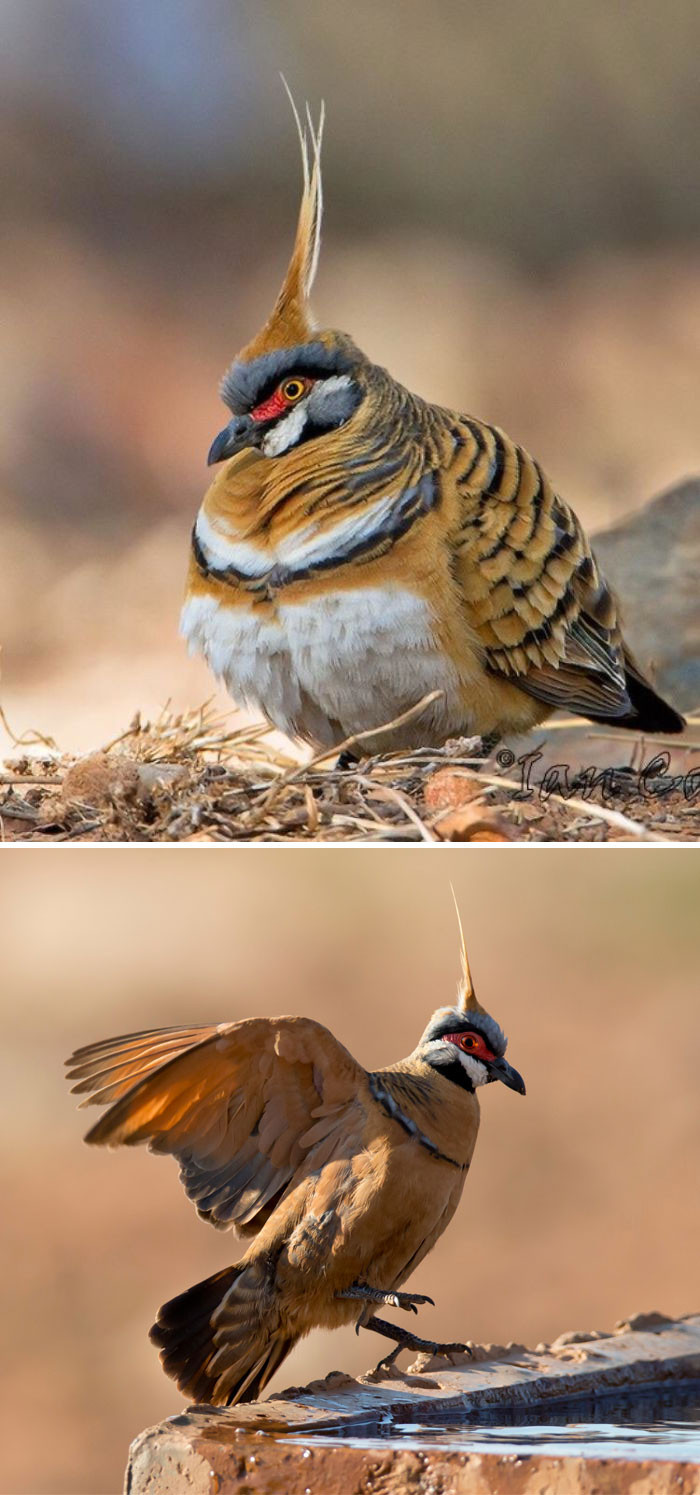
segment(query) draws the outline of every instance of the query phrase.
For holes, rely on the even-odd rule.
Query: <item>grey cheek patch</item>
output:
[[[306,402],[310,419],[316,425],[331,428],[341,425],[350,418],[359,403],[360,392],[347,374],[338,378],[332,377],[323,381],[313,388]]]

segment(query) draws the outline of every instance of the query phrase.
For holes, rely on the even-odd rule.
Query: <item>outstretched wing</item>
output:
[[[557,495],[537,463],[501,431],[471,419],[459,422],[462,441],[456,471],[460,503],[460,529],[457,541],[457,574],[472,625],[483,646],[488,668],[549,705],[604,719],[617,720],[634,712],[626,681],[626,662],[615,598],[601,574],[577,517]]]
[[[74,1093],[84,1095],[80,1105],[106,1105],[110,1107],[85,1136],[88,1143],[112,1146],[145,1144],[154,1152],[171,1153],[179,1160],[181,1182],[201,1217],[223,1230],[233,1225],[244,1234],[256,1234],[304,1163],[316,1169],[334,1156],[344,1137],[357,1134],[357,1127],[347,1128],[348,1110],[373,1106],[366,1072],[324,1026],[305,1018],[285,1017],[277,1019],[259,1018],[215,1026],[162,1029],[127,1035],[81,1048],[67,1062]]]

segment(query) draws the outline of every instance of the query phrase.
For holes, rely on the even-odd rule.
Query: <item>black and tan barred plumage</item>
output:
[[[654,732],[680,732],[684,721],[644,677],[622,637],[618,603],[600,572],[581,525],[533,458],[495,426],[430,404],[409,392],[339,332],[314,330],[307,301],[318,252],[320,221],[320,136],[310,126],[313,166],[307,165],[308,143],[301,129],[305,186],[295,248],[282,292],[263,331],[241,354],[221,384],[232,418],[213,444],[210,461],[225,463],[205,497],[195,525],[183,631],[240,701],[259,707],[279,728],[324,746],[379,728],[433,691],[440,693],[427,710],[392,736],[366,746],[431,745],[457,733],[492,735],[528,729],[558,707],[613,725]]]

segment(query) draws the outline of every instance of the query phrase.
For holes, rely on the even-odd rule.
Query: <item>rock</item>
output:
[[[46,823],[58,822],[63,818],[71,804],[77,804],[96,810],[103,809],[118,803],[133,803],[137,798],[139,783],[139,765],[133,760],[121,755],[98,752],[77,760],[67,771],[57,796],[47,796],[41,807],[41,820]]]
[[[681,711],[691,710],[700,704],[700,477],[691,478],[671,487],[634,514],[593,537],[593,548],[604,572],[620,597],[626,636],[643,669],[648,672],[659,690]]]
[[[550,1352],[555,1353],[565,1347],[578,1344],[584,1344],[599,1339],[609,1337],[602,1331],[568,1331],[558,1336],[549,1346]]]
[[[426,783],[424,793],[425,806],[432,811],[437,811],[457,808],[483,795],[486,786],[467,771],[447,768],[442,768],[434,773]]]
[[[640,1312],[631,1316],[627,1319],[618,1321],[614,1330],[615,1334],[622,1334],[630,1332],[657,1332],[666,1327],[674,1321],[668,1316],[655,1311],[649,1312]]]
[[[179,787],[186,781],[188,769],[182,764],[140,762],[124,754],[97,752],[79,759],[69,767],[57,794],[46,797],[38,815],[43,824],[61,822],[71,806],[76,805],[98,811],[121,805],[148,804],[156,790]]]
[[[629,1495],[694,1495],[699,1489],[697,1462],[675,1458],[600,1457],[542,1453],[530,1442],[525,1455],[471,1447],[469,1423],[479,1419],[480,1408],[509,1420],[515,1410],[533,1422],[547,1422],[552,1401],[578,1397],[594,1398],[613,1388],[618,1396],[694,1378],[700,1373],[700,1316],[658,1325],[659,1314],[634,1316],[654,1322],[650,1329],[609,1336],[591,1335],[596,1350],[579,1350],[575,1361],[563,1361],[546,1346],[540,1355],[517,1345],[492,1347],[492,1363],[455,1365],[437,1356],[430,1366],[432,1376],[411,1376],[394,1367],[383,1378],[354,1380],[339,1373],[305,1388],[294,1388],[267,1401],[225,1409],[191,1407],[137,1437],[131,1448],[125,1490],[131,1495],[271,1495],[362,1495],[371,1490],[384,1495],[449,1491],[452,1495]],[[463,1436],[440,1446],[419,1425],[437,1421],[464,1425]],[[395,1424],[417,1424],[408,1445]],[[578,1341],[582,1335],[561,1335],[560,1340]]]

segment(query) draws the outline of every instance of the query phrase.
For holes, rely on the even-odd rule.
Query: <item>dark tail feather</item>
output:
[[[181,1391],[196,1404],[227,1405],[256,1399],[293,1346],[294,1339],[285,1339],[280,1335],[260,1336],[260,1321],[251,1320],[249,1333],[233,1334],[230,1346],[230,1365],[236,1367],[235,1379],[227,1378],[225,1387],[218,1386],[226,1372],[226,1365],[222,1363],[222,1347],[229,1348],[225,1325],[213,1325],[212,1320],[244,1269],[238,1265],[225,1269],[195,1285],[162,1306],[149,1336],[160,1352],[160,1359],[166,1373],[173,1378]],[[219,1361],[215,1368],[211,1365],[215,1358]]]
[[[645,678],[632,658],[626,653],[625,658],[626,672],[625,676],[627,691],[634,712],[618,724],[649,733],[677,734],[683,731],[686,724],[684,718],[656,692],[650,683]]]
[[[685,719],[657,693],[642,673],[631,654],[625,649],[624,656],[626,690],[631,709],[623,716],[598,715],[586,710],[585,714],[591,721],[607,726],[619,727],[652,734],[677,734],[684,731],[686,724]]]
[[[173,1378],[181,1391],[196,1403],[211,1403],[215,1380],[208,1373],[208,1363],[216,1352],[210,1319],[238,1276],[238,1267],[229,1267],[195,1285],[163,1305],[159,1310],[156,1323],[151,1328],[149,1338],[159,1349],[161,1362],[166,1373]]]

